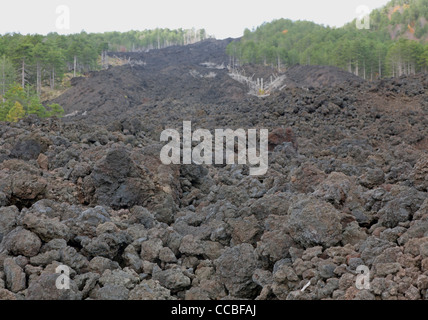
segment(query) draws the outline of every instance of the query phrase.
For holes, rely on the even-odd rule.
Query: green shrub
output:
[[[30,88],[25,88],[29,90],[24,90],[20,85],[16,84],[10,87],[3,97],[0,96],[0,121],[11,121],[15,122],[24,117],[31,114],[36,114],[39,118],[56,117],[62,117],[64,113],[63,108],[58,104],[52,104],[48,106],[49,111],[44,107],[39,98]]]

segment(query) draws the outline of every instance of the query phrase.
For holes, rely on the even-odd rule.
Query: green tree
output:
[[[63,78],[65,69],[65,59],[64,50],[55,46],[55,42],[51,43],[48,43],[48,47],[46,55],[46,65],[49,71],[49,80],[51,89],[55,89],[55,85],[58,80],[60,81]]]
[[[46,108],[41,104],[39,99],[38,98],[33,96],[34,97],[29,98],[27,103],[28,103],[27,111],[26,114],[31,115],[29,114],[34,114],[41,118],[49,117],[50,116],[49,112],[47,112]]]
[[[246,29],[242,38],[229,44],[227,48],[227,54],[231,56],[231,62],[235,65],[237,60],[243,63],[256,63],[269,64],[273,66],[299,64],[316,64],[335,65],[367,79],[392,75],[408,74],[427,69],[425,49],[424,45],[419,41],[403,39],[409,25],[415,25],[417,39],[428,39],[428,23],[422,28],[428,16],[428,0],[394,0],[381,9],[377,9],[371,12],[370,30],[358,30],[356,26],[356,20],[340,28],[329,28],[305,21],[293,21],[285,19],[275,20],[269,23],[265,23],[253,30]],[[393,39],[393,31],[399,28],[403,31],[400,35],[395,34]],[[398,5],[402,8],[391,15],[393,8]]]
[[[2,99],[9,87],[13,84],[16,79],[16,72],[11,61],[4,55],[0,58],[0,93],[1,99]]]
[[[53,104],[49,106],[49,111],[44,107],[36,93],[30,90],[24,90],[19,84],[13,84],[4,95],[4,101],[0,103],[0,121],[14,121],[18,118],[24,117],[27,115],[34,114],[41,118],[50,117],[52,116],[61,117],[65,111],[57,104]]]
[[[42,84],[42,73],[45,65],[47,61],[47,46],[42,42],[40,42],[35,45],[32,49],[32,56],[36,65],[36,91],[39,96],[41,94]]]
[[[23,107],[17,100],[12,108],[11,108],[6,117],[6,121],[11,122],[17,122],[19,119],[24,117],[25,116],[25,112]]]
[[[34,45],[32,42],[31,36],[20,36],[14,46],[9,49],[9,56],[14,60],[15,64],[20,65],[21,81],[21,85],[23,89],[27,83],[28,73],[28,66],[31,62],[32,56],[32,52]]]
[[[58,104],[52,104],[47,107],[51,110],[46,114],[50,117],[54,117],[52,116],[58,117],[62,117],[64,114],[64,109]]]

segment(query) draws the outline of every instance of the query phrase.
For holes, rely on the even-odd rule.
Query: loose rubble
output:
[[[173,67],[168,74],[162,69],[173,92],[184,91],[174,98],[151,88],[149,83],[140,83],[149,98],[128,108],[118,98],[114,115],[95,110],[92,118],[89,102],[73,100],[80,87],[79,83],[60,99],[69,99],[69,112],[89,110],[86,117],[41,120],[31,117],[15,123],[0,124],[0,299],[16,300],[27,299],[152,300],[210,299],[305,300],[428,300],[428,81],[426,75],[353,83],[337,81],[339,73],[330,87],[323,79],[322,86],[286,88],[266,98],[247,97],[240,84],[221,89],[213,85],[209,100],[201,98],[220,77],[197,80],[202,89],[176,79]],[[159,136],[162,129],[180,127],[183,120],[194,121],[195,128],[266,128],[276,133],[269,154],[269,169],[265,176],[249,176],[247,165],[163,165],[159,158],[160,148]],[[118,90],[130,90],[120,76],[150,67],[149,58],[146,66],[112,68],[82,80],[89,91],[93,82],[108,76]],[[68,290],[56,289],[57,267],[65,264],[69,269],[70,286]],[[370,289],[358,289],[356,285],[360,265],[368,267]],[[211,58],[193,46],[197,66]],[[81,91],[82,98],[101,105],[106,93],[87,97]],[[162,51],[159,65],[168,65],[172,58]],[[184,61],[180,68],[190,68]]]

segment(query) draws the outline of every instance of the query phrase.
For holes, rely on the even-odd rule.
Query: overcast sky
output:
[[[46,34],[50,32],[66,33],[78,33],[83,30],[88,32],[123,31],[162,28],[205,28],[208,33],[219,39],[242,36],[245,27],[251,29],[274,19],[285,18],[296,20],[307,20],[326,25],[339,27],[359,16],[356,11],[359,6],[365,6],[372,10],[386,4],[389,0],[234,0],[120,0],[116,1],[100,0],[20,0],[3,2],[0,14],[0,34],[11,32]],[[66,5],[69,9],[69,29],[64,18],[67,11],[56,10],[61,5]]]

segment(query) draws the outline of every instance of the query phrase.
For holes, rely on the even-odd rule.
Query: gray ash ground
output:
[[[367,82],[334,68],[297,66],[288,71],[286,88],[265,98],[247,95],[247,88],[231,79],[225,69],[209,69],[200,63],[228,64],[224,49],[229,41],[210,40],[196,45],[132,54],[130,59],[147,63],[111,68],[74,81],[74,86],[57,99],[73,117],[45,120],[30,118],[0,126],[0,299],[237,299],[319,299],[416,300],[428,298],[428,81],[426,74]],[[275,146],[269,154],[269,169],[265,176],[250,176],[246,165],[207,166],[183,165],[164,166],[160,160],[160,132],[166,128],[181,129],[183,120],[192,121],[194,129],[268,128]],[[71,267],[71,290],[58,290],[55,286],[57,266],[62,264]],[[359,290],[356,285],[359,265],[366,265],[370,271],[370,289]],[[280,133],[283,128],[291,128],[295,139],[283,139]],[[248,73],[258,68],[248,65]],[[205,77],[213,71],[216,77]]]

